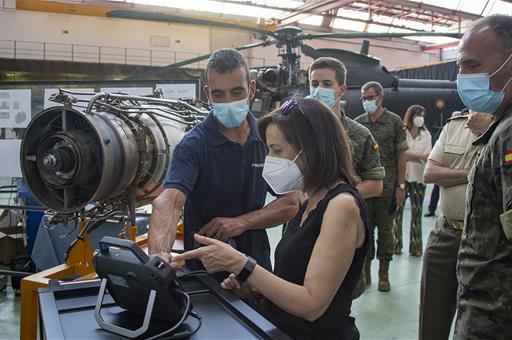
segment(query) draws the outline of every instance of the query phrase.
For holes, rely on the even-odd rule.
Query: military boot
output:
[[[389,273],[389,265],[390,261],[388,260],[380,260],[379,263],[379,275],[378,290],[382,292],[386,292],[390,291],[390,287],[389,276],[388,271]]]
[[[364,271],[365,285],[368,286],[371,284],[371,259],[369,259],[367,258],[364,263]]]

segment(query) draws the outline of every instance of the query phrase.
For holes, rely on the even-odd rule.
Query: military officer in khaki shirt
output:
[[[406,160],[405,151],[408,147],[403,122],[401,118],[383,107],[384,91],[380,83],[371,81],[361,87],[363,106],[366,112],[355,119],[355,121],[368,128],[378,143],[381,162],[385,169],[386,174],[382,195],[367,200],[369,214],[372,239],[364,270],[367,284],[371,282],[370,275],[371,262],[375,255],[375,248],[373,239],[375,226],[378,232],[377,249],[377,256],[379,260],[379,278],[378,287],[379,291],[386,292],[390,290],[389,273],[389,265],[392,258],[394,245],[392,232],[394,213],[390,208],[394,197],[396,201],[396,206],[400,206],[403,202],[405,197],[405,180]]]
[[[460,68],[457,81],[459,95],[466,107],[478,112],[492,112],[494,120],[490,127],[473,143],[484,147],[470,171],[466,200],[465,223],[457,263],[457,278],[459,282],[455,339],[512,339],[512,128],[512,17],[504,15],[491,15],[474,22],[465,33],[459,45],[458,62]]]
[[[438,219],[434,228],[430,233],[424,253],[421,283],[419,333],[419,340],[437,340],[448,339],[456,307],[458,283],[455,272],[458,252],[464,223],[465,209],[465,200],[469,170],[479,154],[481,147],[472,144],[479,135],[488,128],[492,120],[491,114],[475,113],[468,114],[468,109],[461,115],[451,118],[444,127],[428,159],[424,174],[424,182],[438,184],[440,188],[442,214]]]

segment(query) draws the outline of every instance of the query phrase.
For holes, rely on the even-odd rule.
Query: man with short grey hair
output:
[[[375,257],[374,232],[376,226],[378,232],[377,247],[377,257],[379,261],[379,276],[378,287],[379,291],[386,292],[390,290],[389,273],[389,266],[393,253],[393,237],[392,230],[394,214],[397,207],[403,203],[405,196],[405,171],[406,165],[405,150],[407,150],[406,136],[402,120],[399,116],[389,111],[383,107],[384,89],[380,83],[372,81],[363,85],[361,89],[363,106],[366,112],[354,120],[368,128],[377,142],[382,165],[385,169],[386,176],[383,181],[383,190],[381,195],[367,200],[369,211],[371,239],[371,243],[364,269],[367,284],[371,283],[371,261]],[[397,204],[392,204],[394,199]]]
[[[158,255],[171,263],[170,251],[176,237],[176,225],[181,211],[184,206],[184,250],[190,250],[197,246],[193,239],[194,232],[228,242],[240,251],[252,257],[267,270],[271,270],[269,241],[265,229],[287,222],[298,212],[298,198],[293,194],[283,195],[264,207],[268,188],[262,174],[267,148],[257,132],[256,119],[249,110],[249,102],[256,92],[255,81],[249,78],[249,68],[243,56],[235,49],[221,49],[211,54],[206,71],[207,81],[204,91],[213,108],[208,117],[189,132],[175,148],[170,169],[165,180],[163,192],[154,200],[149,232],[149,253]],[[201,269],[200,262],[186,263],[190,269]]]

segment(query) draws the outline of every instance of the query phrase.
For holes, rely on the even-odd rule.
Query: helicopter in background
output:
[[[238,47],[238,51],[273,45],[277,47],[281,63],[277,65],[251,68],[251,76],[257,81],[257,91],[250,110],[258,117],[266,114],[279,106],[282,101],[295,95],[304,96],[309,94],[308,71],[301,69],[300,59],[301,53],[313,59],[327,56],[336,58],[343,62],[347,69],[347,82],[348,90],[343,100],[344,112],[350,117],[354,117],[364,112],[360,98],[362,85],[369,81],[378,81],[384,88],[384,107],[402,116],[410,105],[417,104],[424,106],[427,111],[426,121],[429,127],[441,127],[452,112],[464,107],[457,93],[455,81],[433,80],[403,79],[392,74],[381,64],[379,59],[368,55],[370,41],[364,40],[359,54],[347,50],[326,48],[318,49],[304,43],[305,40],[332,38],[348,39],[353,38],[385,38],[419,36],[445,36],[459,39],[463,33],[416,32],[406,33],[385,33],[349,32],[308,34],[303,32],[301,28],[292,26],[282,26],[273,31],[236,26],[231,28],[253,31],[262,41]],[[210,54],[200,56],[182,61],[136,76],[137,79],[144,78],[157,77],[169,71],[208,59]],[[148,14],[129,11],[114,13],[108,16],[148,20],[171,21],[176,22],[176,17],[159,14],[157,18],[148,18]],[[202,23],[208,25],[217,23]]]
[[[315,59],[322,57],[333,57],[343,62],[347,69],[347,82],[348,90],[342,101],[344,112],[350,117],[355,117],[364,112],[361,101],[361,88],[367,81],[378,81],[384,88],[384,107],[402,116],[410,105],[418,104],[424,106],[427,111],[427,126],[440,128],[453,111],[459,110],[464,107],[458,95],[455,81],[440,80],[402,79],[391,73],[381,64],[379,59],[368,55],[369,47],[369,41],[364,39],[360,53],[337,49],[317,49],[303,43],[303,40],[325,37],[338,38],[402,37],[407,36],[430,35],[429,33],[398,34],[394,33],[344,33],[302,34],[302,30],[297,27],[288,26],[277,29],[275,37],[279,55],[282,59],[281,65],[271,67],[262,67],[253,69],[257,83],[257,91],[250,110],[256,115],[264,115],[279,106],[282,101],[295,95],[304,96],[309,95],[309,87],[308,70],[300,70],[300,53]],[[436,34],[432,35],[446,35],[458,38],[462,35],[458,33],[448,34]]]

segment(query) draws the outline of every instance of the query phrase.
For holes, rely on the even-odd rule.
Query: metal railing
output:
[[[0,0],[0,9],[6,9],[11,10],[16,9],[16,0]]]
[[[57,43],[4,40],[0,40],[0,58],[17,59],[25,59],[80,62],[154,66],[164,66],[199,56],[199,53],[149,49],[128,48],[118,47]],[[248,57],[248,61],[251,67],[276,65],[280,59],[272,59]],[[190,65],[189,67],[205,68],[208,60],[204,60]]]

